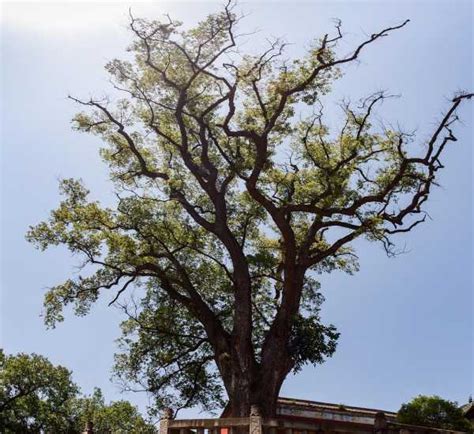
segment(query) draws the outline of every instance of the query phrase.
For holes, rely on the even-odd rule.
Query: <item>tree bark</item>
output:
[[[291,270],[286,270],[284,289],[284,300],[267,335],[262,349],[261,360],[257,363],[252,345],[244,345],[244,341],[231,346],[232,350],[226,362],[226,367],[222,363],[220,368],[229,400],[229,401],[221,417],[246,417],[250,415],[250,409],[253,404],[258,407],[263,417],[272,417],[276,415],[278,397],[284,380],[293,367],[294,363],[288,349],[294,319],[299,310],[302,289],[303,285],[304,269],[291,266]]]
[[[263,417],[272,417],[276,416],[277,402],[282,384],[286,375],[278,374],[273,376],[273,381],[266,381],[270,377],[259,375],[258,378],[254,378],[253,384],[249,386],[247,381],[238,381],[233,384],[233,387],[229,394],[229,401],[221,416],[222,418],[233,417],[248,417],[250,414],[250,408],[254,405],[258,407]]]

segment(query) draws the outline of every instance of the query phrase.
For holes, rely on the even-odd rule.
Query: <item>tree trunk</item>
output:
[[[246,340],[236,339],[231,347],[231,353],[226,361],[226,366],[221,365],[220,369],[226,390],[229,398],[229,402],[221,417],[246,417],[250,415],[250,409],[252,405],[257,406],[263,417],[272,417],[276,415],[278,397],[284,380],[295,364],[288,350],[288,345],[295,316],[298,313],[303,284],[304,270],[292,268],[286,275],[284,287],[285,291],[282,307],[278,312],[268,332],[263,345],[260,363],[256,361],[251,339],[251,328]]]
[[[272,366],[272,371],[266,370],[260,366],[259,369],[254,371],[251,376],[244,376],[236,372],[233,377],[233,381],[225,383],[227,391],[229,397],[229,401],[221,416],[222,418],[231,417],[249,417],[251,406],[255,405],[259,408],[260,412],[263,417],[272,417],[276,416],[277,402],[280,390],[287,373],[287,369],[276,369]]]

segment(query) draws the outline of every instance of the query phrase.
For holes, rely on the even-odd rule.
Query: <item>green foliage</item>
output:
[[[289,349],[290,354],[294,355],[295,364],[293,369],[296,374],[305,364],[310,363],[314,365],[319,364],[324,362],[324,357],[330,357],[336,351],[336,344],[340,334],[333,325],[327,326],[322,325],[319,316],[312,315],[308,317],[300,316],[295,322],[291,339],[290,338]]]
[[[214,353],[207,339],[202,325],[181,305],[174,303],[161,292],[150,290],[141,304],[141,312],[132,315],[127,309],[130,318],[122,323],[123,336],[119,342],[123,352],[116,355],[115,371],[117,379],[121,381],[125,388],[131,384],[141,385],[144,390],[148,390],[155,399],[155,404],[149,410],[156,414],[157,410],[168,407],[178,410],[182,407],[192,407],[200,404],[207,412],[224,407],[221,382],[214,366]]]
[[[457,431],[472,432],[472,427],[470,422],[464,417],[463,412],[456,402],[443,399],[438,396],[429,396],[419,395],[407,403],[402,405],[397,415],[397,420],[402,423]]]
[[[75,405],[78,415],[76,424],[76,428],[79,430],[85,426],[87,422],[92,421],[94,425],[94,432],[106,434],[142,434],[151,434],[156,432],[154,426],[146,422],[135,407],[126,401],[116,401],[106,405],[102,393],[100,389],[95,389],[92,395],[87,397],[79,398],[75,401]]]
[[[73,425],[71,418],[71,401],[78,392],[77,386],[71,381],[71,372],[60,366],[54,366],[46,358],[35,354],[29,355],[21,353],[15,356],[8,356],[0,349],[0,432],[38,432],[42,430],[56,432],[67,432]]]
[[[0,432],[5,433],[41,433],[46,432],[78,434],[82,433],[87,422],[92,421],[94,425],[95,432],[104,434],[147,433],[155,432],[154,427],[145,421],[136,408],[126,401],[119,401],[105,404],[101,391],[97,388],[91,397],[80,397],[78,388],[71,379],[71,372],[60,366],[55,366],[43,356],[32,354],[21,354],[7,356],[0,349]]]

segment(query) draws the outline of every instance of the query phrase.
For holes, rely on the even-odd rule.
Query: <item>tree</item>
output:
[[[443,399],[438,396],[429,396],[419,395],[407,403],[403,404],[398,412],[397,417],[398,421],[402,423],[416,425],[433,427],[442,429],[468,432],[472,432],[472,427],[469,421],[465,418],[462,410],[456,402]]]
[[[48,432],[78,434],[82,433],[87,422],[93,422],[95,432],[106,434],[137,433],[155,433],[154,427],[145,421],[136,408],[127,401],[117,401],[106,405],[101,390],[96,388],[92,396],[84,397],[79,395],[79,389],[71,378],[71,372],[61,366],[55,366],[43,356],[32,354],[21,354],[7,356],[0,349],[0,433],[43,433]]]
[[[48,431],[53,432],[70,432],[74,423],[71,418],[70,407],[71,400],[77,395],[78,389],[71,379],[71,373],[65,367],[55,366],[44,357],[36,354],[29,355],[21,353],[17,355],[6,356],[0,349],[0,431],[8,433],[19,432],[36,433]]]
[[[117,373],[126,382],[139,383],[156,397],[156,407],[219,406],[227,393],[226,415],[246,416],[252,404],[259,405],[265,417],[274,415],[279,392],[286,375],[308,363],[317,364],[334,353],[339,334],[333,325],[322,325],[318,312],[323,301],[315,275],[339,269],[351,273],[357,270],[357,256],[350,244],[359,237],[382,243],[388,254],[396,254],[393,236],[409,232],[425,220],[424,207],[442,164],[439,158],[449,142],[456,140],[452,130],[458,106],[474,94],[460,93],[454,97],[431,137],[417,147],[413,134],[372,124],[376,107],[390,96],[382,92],[373,93],[356,106],[344,101],[342,105],[343,122],[340,130],[330,129],[325,121],[323,100],[346,65],[356,61],[370,45],[406,25],[408,21],[374,33],[345,57],[338,55],[337,46],[344,36],[338,22],[333,36],[326,35],[315,41],[304,57],[290,62],[283,58],[285,43],[276,39],[261,55],[242,55],[237,49],[240,37],[236,30],[240,18],[230,2],[222,11],[209,16],[191,30],[181,30],[180,23],[169,18],[163,22],[129,18],[134,39],[131,61],[112,60],[107,66],[116,90],[125,96],[113,103],[109,100],[71,98],[86,109],[74,118],[75,129],[99,136],[105,142],[100,154],[109,166],[117,197],[114,207],[104,207],[91,199],[81,181],[68,179],[61,182],[62,202],[47,221],[31,228],[27,238],[42,249],[60,244],[82,257],[86,274],[52,288],[45,296],[46,322],[50,326],[63,319],[63,307],[73,304],[77,315],[84,315],[103,292],[112,291],[111,304],[120,303],[128,316],[124,324],[123,351],[117,357]],[[131,301],[122,301],[128,288],[135,291]]]
[[[76,400],[75,405],[78,415],[76,425],[77,432],[82,432],[85,425],[89,422],[93,422],[94,432],[107,434],[112,433],[116,434],[135,433],[152,434],[156,432],[154,426],[146,422],[135,407],[127,401],[120,400],[106,405],[101,390],[96,388],[91,396],[80,398]]]

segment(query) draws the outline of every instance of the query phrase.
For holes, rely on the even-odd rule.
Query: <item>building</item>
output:
[[[250,416],[241,418],[236,417],[212,419],[173,419],[173,412],[169,410],[163,414],[160,424],[160,434],[240,434],[244,433],[255,434],[461,434],[460,432],[398,423],[394,412],[377,409],[359,407],[287,398],[279,398],[276,417],[268,419],[261,416],[258,407],[252,406]],[[467,412],[474,412],[472,405]]]
[[[308,428],[313,425],[313,429],[294,429],[295,434],[320,434],[324,433],[339,434],[359,433],[363,434],[384,433],[391,434],[398,433],[402,434],[427,433],[453,433],[457,432],[402,424],[397,422],[396,413],[391,411],[329,403],[286,398],[280,398],[278,402],[278,419],[285,421],[285,425],[292,421],[300,426],[307,424]],[[470,411],[474,418],[474,407],[471,402]]]
[[[350,406],[339,404],[311,401],[287,398],[280,398],[278,402],[277,417],[287,420],[292,420],[301,422],[305,421],[319,424],[323,432],[373,432],[375,423],[377,418],[382,419],[382,415],[386,422],[392,423],[396,422],[396,413],[382,410]]]
[[[464,415],[464,417],[470,421],[474,429],[474,405],[472,399],[472,397],[470,397],[469,400],[469,402],[461,407],[463,411]]]

